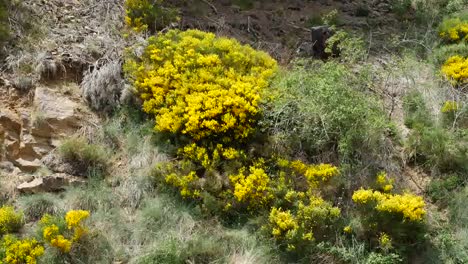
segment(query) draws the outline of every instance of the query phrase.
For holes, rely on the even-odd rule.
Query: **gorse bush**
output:
[[[360,216],[361,224],[363,225],[366,236],[374,240],[373,244],[386,252],[388,252],[396,246],[405,250],[405,245],[419,242],[421,234],[423,233],[424,221],[426,213],[425,207],[425,203],[422,197],[408,193],[398,194],[393,191],[393,181],[384,173],[380,173],[377,177],[375,184],[375,189],[366,189],[362,188],[354,192],[352,196],[353,202],[357,205]]]
[[[454,85],[462,85],[468,82],[468,57],[466,58],[462,57],[458,55],[456,55],[447,59],[447,60],[444,64],[441,69],[442,72],[450,82]]]
[[[134,30],[140,32],[145,30],[149,30],[152,32],[162,29],[166,26],[173,22],[177,21],[178,17],[177,16],[178,13],[176,9],[172,8],[164,7],[163,8],[164,0],[126,0],[125,3],[126,15],[125,20],[128,26]]]
[[[23,224],[23,215],[20,213],[15,212],[14,208],[11,206],[2,206],[4,207],[0,207],[0,235],[1,235],[18,231],[22,226]]]
[[[450,43],[464,42],[468,42],[468,12],[461,13],[457,14],[456,13],[456,17],[445,18],[439,27],[439,35],[445,42]]]
[[[126,63],[126,67],[129,77],[133,79],[135,88],[142,99],[144,111],[155,116],[156,120],[155,130],[188,136],[194,140],[199,140],[211,137],[221,138],[222,142],[244,139],[252,133],[255,122],[259,113],[259,105],[262,91],[268,86],[270,77],[274,74],[276,67],[276,62],[267,54],[242,45],[233,39],[219,38],[211,33],[207,33],[196,30],[180,31],[173,30],[158,37],[151,37],[141,59],[129,59]]]
[[[56,248],[63,253],[69,253],[71,250],[74,243],[79,241],[88,231],[87,227],[84,226],[83,221],[88,218],[90,214],[89,211],[79,210],[73,210],[66,213],[64,220],[50,215],[46,215],[41,218],[40,222],[40,226],[43,239],[51,246]]]
[[[0,263],[5,264],[36,264],[38,258],[44,254],[44,247],[40,245],[40,243],[34,239],[26,239],[20,240],[11,235],[6,235],[3,237],[3,241],[0,241]]]

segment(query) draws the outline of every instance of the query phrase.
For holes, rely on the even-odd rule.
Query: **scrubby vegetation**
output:
[[[127,46],[121,59],[104,58],[89,66],[81,83],[83,97],[102,122],[90,124],[62,141],[50,155],[63,166],[39,170],[36,176],[70,173],[85,180],[84,184],[67,186],[65,192],[22,194],[17,197],[2,194],[0,214],[0,263],[363,263],[367,264],[408,263],[468,263],[468,212],[464,203],[468,196],[467,96],[468,62],[466,15],[462,10],[464,1],[403,1],[394,1],[387,8],[406,23],[414,23],[412,30],[425,30],[423,39],[414,40],[419,48],[397,44],[400,55],[383,56],[372,47],[372,33],[367,41],[354,32],[339,30],[341,14],[335,9],[319,21],[337,26],[335,35],[328,39],[327,50],[337,49],[341,55],[325,60],[299,57],[282,65],[273,55],[228,36],[196,29],[175,28],[183,11],[175,9],[177,1],[126,0],[122,13],[128,26],[120,32]],[[257,1],[235,1],[237,13],[255,9]],[[357,10],[361,17],[372,17],[373,7],[360,4]],[[214,14],[222,11],[213,1],[202,1]],[[251,35],[257,30],[248,17],[247,30]],[[123,96],[135,97],[130,104]]]

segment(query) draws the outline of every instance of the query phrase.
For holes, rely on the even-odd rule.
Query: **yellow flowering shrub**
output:
[[[293,207],[294,211],[273,207],[270,212],[269,217],[269,223],[265,226],[263,228],[270,231],[271,235],[278,241],[286,244],[288,250],[293,250],[302,245],[307,244],[307,242],[316,240],[314,234],[317,229],[324,228],[331,222],[337,219],[340,215],[340,209],[331,205],[320,197],[312,195],[309,195],[306,200],[300,201],[296,207]]]
[[[171,185],[179,189],[180,191],[181,196],[185,198],[189,197],[194,198],[198,198],[200,195],[200,189],[198,184],[200,179],[197,175],[195,171],[192,171],[186,175],[184,175],[180,176],[179,174],[175,173],[168,174],[165,178],[166,183]]]
[[[299,160],[291,161],[281,159],[277,162],[279,166],[284,169],[291,169],[294,173],[302,175],[306,178],[310,186],[314,187],[318,186],[320,182],[325,182],[336,176],[340,174],[338,168],[330,164],[326,164],[312,165],[306,164]]]
[[[422,197],[409,193],[395,193],[393,186],[393,179],[390,179],[385,172],[381,172],[377,175],[376,182],[377,189],[367,189],[361,188],[353,193],[352,198],[353,202],[357,205],[360,223],[363,228],[360,232],[365,232],[357,235],[363,235],[371,239],[371,245],[380,248],[381,250],[388,251],[395,245],[397,247],[406,246],[410,243],[414,243],[421,239],[424,229],[424,221],[426,213],[425,207],[425,203]]]
[[[387,175],[387,174],[384,170],[377,175],[376,182],[378,188],[384,192],[389,192],[393,190],[393,188],[394,180],[389,178]]]
[[[446,77],[454,85],[461,85],[467,83],[468,83],[468,58],[461,57],[461,56],[456,55],[451,57],[442,65],[441,71]]]
[[[23,215],[20,213],[16,213],[13,207],[11,206],[2,206],[4,207],[0,207],[0,236],[7,233],[15,232],[21,228],[23,224]]]
[[[134,30],[140,32],[148,29],[152,31],[158,30],[177,20],[177,11],[174,9],[161,7],[165,1],[161,0],[126,0],[125,3],[126,16],[125,18],[126,24]]]
[[[38,258],[44,254],[44,248],[34,239],[28,239],[20,240],[10,235],[5,235],[1,244],[0,245],[0,263],[5,264],[36,264]]]
[[[444,113],[450,113],[457,112],[459,109],[459,104],[455,101],[446,101],[441,109],[441,112]]]
[[[128,59],[125,65],[127,74],[133,81],[134,86],[143,101],[143,110],[148,113],[154,115],[156,119],[155,129],[159,131],[185,135],[197,141],[209,137],[215,138],[217,142],[230,142],[248,137],[252,132],[259,113],[259,105],[262,91],[268,87],[270,78],[276,70],[276,61],[265,53],[241,44],[233,39],[217,37],[213,34],[196,30],[179,31],[172,30],[164,34],[149,39],[142,58]]]
[[[467,41],[468,43],[468,21],[457,17],[458,18],[455,18],[445,19],[441,25],[439,29],[439,36],[445,41],[449,43],[456,43],[462,41]]]
[[[197,143],[193,143],[188,145],[179,150],[179,154],[184,157],[188,159],[201,165],[202,167],[207,168],[216,167],[220,161],[225,160],[232,160],[240,158],[245,156],[244,151],[235,149],[236,148],[222,146],[224,144],[213,144],[207,147],[197,145]]]
[[[42,235],[43,239],[53,247],[58,249],[64,253],[69,253],[73,246],[74,242],[79,241],[82,236],[86,234],[88,230],[86,226],[84,226],[83,221],[89,217],[89,211],[79,210],[72,210],[67,212],[64,219],[53,217],[49,215],[44,215],[40,221],[40,223],[42,230]]]
[[[249,204],[248,205],[249,208],[261,207],[267,205],[269,201],[273,198],[271,192],[270,182],[270,178],[261,166],[254,166],[249,167],[249,173],[245,173],[246,168],[240,168],[239,174],[228,176],[232,184],[234,189],[233,194],[237,201],[237,202]]]
[[[354,192],[352,199],[355,203],[365,205],[370,203],[375,204],[374,208],[380,212],[384,212],[392,214],[401,215],[403,219],[411,221],[422,221],[424,218],[426,212],[424,208],[425,204],[422,197],[411,194],[406,193],[401,195],[399,194],[394,194],[384,193],[379,191],[375,191],[370,189],[361,189]]]

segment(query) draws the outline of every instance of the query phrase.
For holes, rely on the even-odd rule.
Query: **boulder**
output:
[[[85,181],[81,179],[67,174],[61,173],[56,173],[58,174],[53,174],[49,176],[37,178],[29,182],[24,182],[17,186],[17,190],[23,193],[31,194],[45,192],[56,192],[61,191],[70,186],[76,186],[85,183]]]

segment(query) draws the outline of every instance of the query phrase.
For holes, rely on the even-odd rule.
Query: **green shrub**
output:
[[[24,196],[20,198],[19,203],[23,211],[25,216],[28,221],[36,221],[40,219],[44,214],[55,214],[58,210],[55,199],[57,198],[49,194],[36,194],[38,195]]]
[[[367,258],[367,259],[364,264],[394,264],[403,263],[403,259],[398,255],[394,253],[387,254],[383,254],[374,252],[371,252]]]
[[[79,173],[88,173],[86,174],[95,173],[100,173],[105,172],[108,166],[109,162],[109,154],[107,150],[103,147],[99,145],[87,143],[89,142],[85,139],[80,137],[73,137],[63,141],[59,148],[59,152],[62,158],[66,161],[73,165],[75,169]]]
[[[463,182],[458,175],[452,175],[439,179],[435,179],[431,181],[431,182],[427,187],[426,191],[429,196],[433,202],[441,202],[445,206],[451,200],[453,195],[453,191],[463,184]]]
[[[0,0],[0,47],[2,47],[3,42],[7,40],[9,36],[9,28],[8,15],[7,11],[9,7],[10,1],[11,0]]]
[[[149,30],[154,33],[155,32],[162,29],[171,23],[177,21],[177,17],[178,11],[173,8],[163,7],[165,0],[126,0],[125,3],[126,15],[125,19],[128,26],[138,32],[145,30]]]
[[[421,93],[413,91],[405,96],[403,100],[403,105],[405,116],[404,120],[404,124],[410,129],[418,127],[431,127],[434,125],[434,121],[427,106],[424,98]]]
[[[266,102],[263,110],[264,118],[261,123],[263,130],[269,133],[276,147],[289,154],[300,152],[304,152],[312,156],[326,152],[338,152],[341,156],[341,160],[358,159],[364,156],[368,157],[378,152],[384,138],[393,132],[387,121],[385,116],[378,104],[378,99],[366,93],[366,76],[359,76],[348,70],[346,66],[335,62],[322,63],[317,61],[310,66],[304,67],[298,66],[289,72],[285,72],[276,80],[271,91],[272,99]]]

